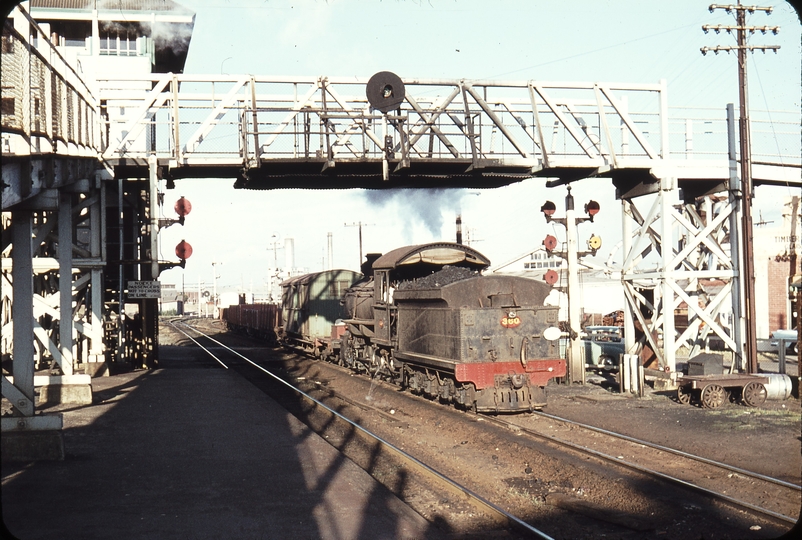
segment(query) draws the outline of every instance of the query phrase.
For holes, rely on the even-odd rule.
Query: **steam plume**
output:
[[[416,189],[395,189],[369,190],[365,191],[365,197],[369,203],[384,207],[394,202],[398,204],[400,215],[404,222],[404,234],[411,236],[412,226],[421,222],[436,240],[440,238],[443,221],[443,211],[459,211],[461,200],[464,195],[464,190],[460,189],[434,188],[430,189],[418,188]],[[411,242],[411,237],[406,239]]]

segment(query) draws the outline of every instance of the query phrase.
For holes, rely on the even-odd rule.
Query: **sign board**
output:
[[[161,296],[161,285],[159,281],[152,280],[154,281],[128,281],[128,299],[159,299]]]

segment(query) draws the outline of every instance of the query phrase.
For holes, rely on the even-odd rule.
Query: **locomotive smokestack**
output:
[[[461,215],[456,216],[456,242],[457,244],[461,244],[463,243],[462,232],[462,224]]]
[[[365,261],[361,264],[360,268],[362,273],[366,276],[372,276],[373,274],[372,266],[375,261],[379,259],[382,255],[381,253],[369,253],[365,255]]]

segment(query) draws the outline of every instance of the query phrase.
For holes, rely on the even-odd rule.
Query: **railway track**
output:
[[[443,474],[404,451],[291,384],[255,361],[190,325],[184,320],[173,320],[168,323],[177,331],[189,339],[211,357],[224,369],[240,369],[246,367],[268,377],[275,383],[292,392],[314,409],[328,418],[324,423],[328,431],[336,432],[337,428],[331,424],[335,422],[341,425],[340,430],[350,433],[356,433],[372,447],[372,456],[387,455],[403,467],[404,477],[419,477],[437,490],[442,490],[459,499],[462,504],[473,507],[477,513],[485,516],[484,523],[490,523],[493,529],[510,529],[525,538],[551,539],[552,537],[501,508],[467,487]],[[215,344],[215,348],[202,344],[203,339]],[[331,441],[329,435],[323,436],[337,447],[336,441]],[[375,462],[370,468],[377,468]],[[230,357],[221,359],[220,355]],[[247,373],[239,372],[248,377]],[[197,334],[194,338],[191,333]],[[385,483],[382,479],[376,479]]]
[[[493,417],[483,417],[482,421],[488,422],[561,445],[613,464],[641,472],[757,513],[794,525],[799,519],[802,488],[798,485],[699,456],[542,412],[534,412],[535,417],[541,420],[535,428],[523,426],[519,422]],[[762,505],[749,502],[749,498],[763,501]],[[605,448],[603,452],[592,447]]]
[[[715,461],[544,413],[517,416],[509,419],[482,415],[467,415],[448,408],[446,413],[457,421],[460,417],[474,425],[491,424],[505,432],[510,433],[527,452],[538,452],[537,448],[545,444],[575,455],[582,455],[612,465],[612,470],[623,468],[659,481],[673,484],[683,491],[692,490],[703,500],[717,501],[732,508],[737,507],[747,515],[760,515],[770,523],[797,523],[802,489],[797,485]],[[327,396],[363,411],[369,411],[382,418],[385,424],[400,422],[385,406],[375,407],[371,402],[349,397],[329,388],[308,373],[299,372],[298,383],[310,393],[328,402]],[[549,504],[558,506],[562,509],[600,519],[631,529],[634,523],[627,517],[615,518],[616,511],[587,504],[574,504],[578,500],[548,495]],[[351,378],[352,373],[344,368],[324,362],[310,364]],[[412,400],[428,407],[430,400],[407,393],[392,392],[401,400]],[[495,517],[496,522],[515,528],[506,518]],[[697,511],[699,507],[692,503],[685,503],[684,508]],[[443,468],[448,474],[459,473],[448,465]],[[466,494],[462,488],[452,488],[449,492]],[[502,501],[497,507],[515,508]],[[371,382],[361,378],[354,378],[372,386]],[[397,437],[397,433],[388,432],[389,438]],[[524,511],[530,521],[532,516]]]
[[[536,428],[528,427],[515,420],[508,420],[498,417],[482,415],[477,417],[479,422],[486,422],[512,431],[521,435],[540,439],[600,459],[617,467],[624,467],[703,494],[730,504],[788,523],[797,523],[802,502],[802,486],[724,463],[586,424],[542,412],[537,411],[531,414],[536,418],[547,421]],[[341,400],[363,409],[374,409],[378,414],[387,415],[382,410],[321,387],[320,389]],[[748,494],[753,494],[756,499],[764,500],[766,504],[758,505],[745,500]],[[606,448],[605,453],[591,447]],[[409,396],[425,401],[423,397]]]

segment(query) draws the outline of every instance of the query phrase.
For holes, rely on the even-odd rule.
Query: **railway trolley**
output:
[[[677,392],[678,402],[685,404],[691,404],[692,398],[696,398],[702,407],[711,409],[719,407],[727,401],[730,395],[736,392],[740,394],[740,399],[745,405],[755,407],[763,404],[767,398],[767,385],[769,381],[769,377],[747,374],[715,374],[713,375],[697,375],[685,376],[678,380],[679,386]]]

